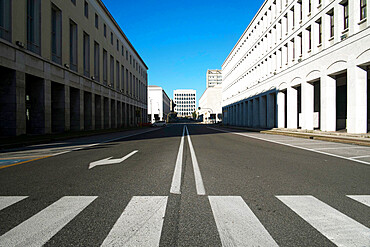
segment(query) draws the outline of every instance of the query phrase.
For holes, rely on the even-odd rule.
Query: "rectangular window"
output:
[[[117,38],[116,43],[116,48],[118,52],[119,50],[119,40]]]
[[[295,25],[295,12],[294,7],[291,8],[292,14],[292,26],[294,29]]]
[[[107,72],[108,68],[106,67],[108,67],[107,56],[107,51],[105,50],[103,50],[103,79],[104,85],[107,85]]]
[[[76,0],[71,0],[71,1],[75,6],[76,4]]]
[[[125,92],[125,77],[124,70],[124,66],[121,66],[121,92]]]
[[[126,94],[128,94],[129,90],[128,92],[129,88],[128,90],[129,86],[129,82],[128,73],[128,69],[126,69],[126,77],[125,84]]]
[[[129,90],[129,94],[132,95],[132,90],[133,86],[132,81],[132,74],[130,71],[130,79]]]
[[[360,20],[362,20],[366,18],[367,16],[367,0],[360,0]]]
[[[107,27],[105,23],[104,26],[103,30],[104,28],[103,32],[104,30],[104,36],[106,39],[107,35]]]
[[[77,58],[78,52],[77,48],[78,46],[78,37],[77,24],[70,20],[70,69],[77,72],[77,62],[78,62]]]
[[[330,33],[330,38],[334,37],[334,9],[330,10],[327,14],[329,15]]]
[[[99,28],[99,18],[98,14],[95,14],[95,26],[98,30]]]
[[[83,37],[83,61],[84,75],[88,77],[90,76],[90,40],[89,35],[84,32]]]
[[[343,5],[344,15],[344,30],[349,28],[349,16],[348,5],[348,1],[345,2],[341,5]]]
[[[121,53],[123,57],[124,55],[124,46],[122,44],[121,49]]]
[[[300,21],[302,21],[303,14],[302,13],[302,0],[298,0],[297,2],[299,5],[299,9],[300,15],[299,18],[300,16]]]
[[[294,38],[291,40],[292,44],[292,59],[294,62],[295,58],[295,39]]]
[[[113,45],[113,33],[111,31],[111,45]]]
[[[60,10],[54,5],[52,5],[51,14],[51,43],[52,61],[56,62],[56,63],[60,64],[62,63],[61,59],[62,51],[62,14]]]
[[[89,10],[87,1],[85,1],[84,4],[84,14],[87,19],[89,16]]]
[[[128,52],[126,48],[126,60],[128,60]]]
[[[0,0],[0,38],[4,39],[8,41],[11,41],[11,0]]]
[[[94,76],[96,81],[100,81],[100,46],[96,41],[94,44]]]
[[[319,44],[322,44],[322,23],[321,18],[316,21],[316,22],[318,25],[318,33],[319,31],[318,36],[318,40]]]
[[[111,54],[110,59],[110,83],[112,88],[114,88],[115,83],[114,82],[114,58]]]
[[[120,66],[119,61],[116,61],[116,89],[119,90],[120,88],[120,83],[121,85],[120,80]]]
[[[27,0],[27,49],[35,53],[40,54],[41,54],[41,0]]]
[[[130,54],[130,64],[132,64],[132,56]]]
[[[308,32],[308,48],[310,52],[312,48],[312,39],[311,26],[310,26],[306,29]]]
[[[312,9],[312,4],[311,0],[309,0],[308,3],[308,8],[310,14]]]

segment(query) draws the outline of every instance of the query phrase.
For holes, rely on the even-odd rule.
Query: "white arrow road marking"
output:
[[[113,157],[106,158],[98,161],[92,162],[89,165],[89,169],[93,168],[93,167],[102,165],[115,164],[120,163],[127,159],[139,151],[137,150],[135,150],[122,158],[118,159],[110,159]]]

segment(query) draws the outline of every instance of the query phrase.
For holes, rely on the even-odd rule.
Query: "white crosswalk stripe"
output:
[[[347,246],[356,247],[370,246],[370,229],[345,215],[337,210],[324,203],[312,196],[277,196],[277,198],[290,208],[302,218],[316,229],[331,241],[338,246]]]
[[[101,246],[159,246],[168,199],[168,196],[134,196],[127,205],[103,242]],[[337,246],[370,246],[370,229],[314,197],[309,195],[292,195],[288,196],[276,196],[278,199]],[[240,196],[208,196],[209,202],[221,241],[222,246],[278,246],[275,241],[254,213]],[[22,223],[12,229],[0,237],[0,246],[42,246],[97,198],[93,196],[65,196]],[[26,196],[0,196],[0,210],[10,206],[28,197]],[[370,195],[347,195],[348,197],[370,207]]]
[[[0,199],[0,211],[7,207],[12,205],[28,197],[26,196],[1,196]]]
[[[167,196],[134,196],[131,200],[117,221],[104,241],[102,246],[146,246],[150,247],[159,245],[167,202]]]
[[[208,196],[209,199],[221,240],[223,246],[278,246],[274,240],[248,206],[240,196]]]
[[[370,207],[370,195],[348,195],[346,196],[361,203],[369,207]]]
[[[92,202],[97,198],[93,196],[65,196],[40,212],[9,231],[0,237],[0,246],[41,246],[47,242],[51,238]]]

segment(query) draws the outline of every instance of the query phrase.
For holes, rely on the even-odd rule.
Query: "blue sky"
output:
[[[134,1],[112,0],[102,0],[105,4],[149,68],[148,75],[150,85],[157,85],[163,87],[169,97],[173,98],[173,89],[197,89],[197,102],[206,87],[206,69],[221,69],[222,64],[258,10],[262,4],[264,0],[222,0],[170,0],[138,0]]]

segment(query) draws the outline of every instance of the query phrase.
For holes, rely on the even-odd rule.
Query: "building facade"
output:
[[[222,121],[222,85],[215,85],[217,86],[210,87],[206,89],[202,95],[199,100],[199,104],[200,110],[199,108],[198,114],[203,123],[215,123],[221,121]]]
[[[278,127],[295,129],[300,128],[308,130],[319,129],[325,131],[345,130],[350,133],[367,133],[370,127],[369,82],[370,48],[370,27],[369,9],[366,0],[266,0],[261,7],[222,65],[223,85],[223,104],[224,124],[266,128]]]
[[[196,110],[196,90],[188,89],[177,89],[179,90],[174,90],[173,94],[173,98],[176,105],[175,107],[175,111],[179,117],[192,117],[192,113]]]
[[[151,123],[153,123],[156,121],[165,121],[167,118],[168,113],[170,113],[170,99],[166,93],[162,88],[158,86],[157,86],[152,85],[148,86],[148,118]]]
[[[75,130],[87,130],[138,125],[147,115],[147,66],[107,9],[101,0],[3,0],[1,2],[0,43],[0,135],[42,134]]]
[[[222,72],[223,71],[215,69],[217,70],[207,70],[206,77],[206,84],[207,88],[210,87],[212,87],[223,84],[222,83]]]

